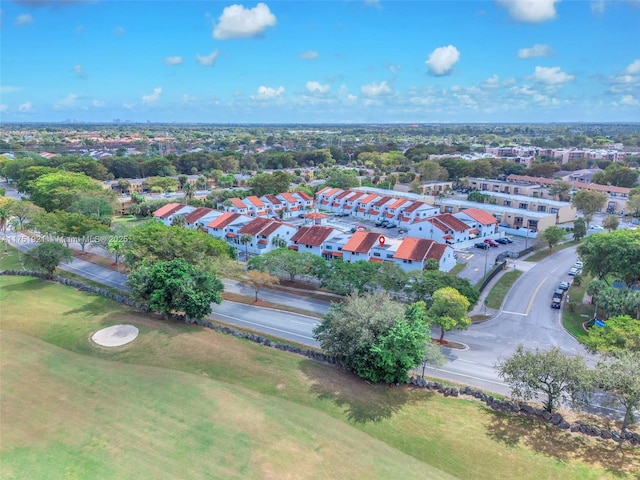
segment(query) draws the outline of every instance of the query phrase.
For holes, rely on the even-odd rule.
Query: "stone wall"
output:
[[[430,382],[421,377],[412,377],[406,382],[410,385],[439,392],[445,396],[457,397],[464,395],[473,397],[484,403],[493,410],[508,413],[514,415],[523,415],[553,426],[560,429],[567,430],[574,433],[580,433],[590,436],[618,442],[627,441],[636,446],[640,446],[640,434],[626,429],[622,431],[608,429],[578,421],[571,423],[567,422],[560,413],[551,413],[545,410],[537,408],[529,404],[512,400],[500,400],[480,390],[466,386],[459,388],[445,386],[437,382]]]

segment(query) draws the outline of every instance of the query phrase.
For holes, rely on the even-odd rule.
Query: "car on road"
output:
[[[492,239],[486,239],[485,238],[484,243],[490,246],[491,247],[498,247],[499,245],[497,242]]]
[[[397,226],[397,224],[393,223],[389,223],[384,227],[389,229],[396,228]]]
[[[403,234],[408,233],[408,229],[404,228],[400,228],[398,231],[399,234]]]
[[[551,308],[558,309],[562,308],[561,307],[561,300],[557,298],[554,298],[551,303]]]
[[[385,219],[383,220],[379,220],[375,222],[375,225],[379,227],[386,228],[386,227],[390,222],[389,220]]]
[[[561,282],[558,288],[565,291],[569,289],[570,285],[569,282]]]
[[[574,265],[575,268],[582,269],[583,267],[583,262],[581,261],[576,261]]]
[[[507,237],[503,237],[495,239],[495,242],[505,245],[511,243],[505,238]]]
[[[600,225],[593,225],[589,227],[591,228],[590,229],[602,231],[605,228]]]
[[[477,242],[479,243],[475,243],[474,247],[486,250],[490,248],[490,247],[487,243],[481,242]]]
[[[571,268],[568,273],[571,276],[573,276],[581,274],[582,270],[574,266],[574,267]]]
[[[564,294],[564,290],[560,289],[556,289],[558,290],[555,290],[553,295],[553,299],[558,299],[562,300]]]

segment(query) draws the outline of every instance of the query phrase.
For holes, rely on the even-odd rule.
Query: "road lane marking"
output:
[[[527,313],[514,312],[510,311],[504,311],[501,313],[516,315],[523,316],[527,316]]]
[[[540,283],[534,292],[530,300],[526,310],[526,315],[528,315],[531,309],[536,296],[538,292],[547,279],[547,277],[545,277]]]
[[[213,318],[220,316],[228,318],[235,321],[259,327],[263,329],[267,329],[282,333],[289,335],[297,336],[298,337],[316,341],[313,337],[310,337],[292,332],[268,326],[263,324],[259,324],[228,315],[216,312],[213,312],[209,315]]]

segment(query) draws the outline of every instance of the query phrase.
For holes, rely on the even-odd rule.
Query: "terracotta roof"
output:
[[[153,216],[157,218],[166,218],[176,211],[180,208],[184,206],[183,204],[175,203],[170,203],[165,205],[154,212]]]
[[[289,203],[297,203],[300,201],[294,197],[293,196],[293,195],[287,192],[283,192],[285,193],[281,193],[280,196]]]
[[[316,192],[317,197],[319,195],[321,195],[328,191],[332,189],[332,187],[326,186]]]
[[[237,236],[236,234],[232,233],[226,233],[225,237],[226,236],[228,238],[236,238]]]
[[[370,257],[369,260],[371,262],[383,263],[383,260],[380,258],[374,257]]]
[[[225,212],[220,216],[210,222],[207,226],[209,228],[220,229],[225,227],[230,224],[234,221],[241,217],[241,215],[236,213],[229,212]]]
[[[358,253],[368,253],[378,240],[380,235],[376,233],[370,232],[362,232],[356,231],[347,242],[343,247],[343,251]]]
[[[361,192],[354,192],[354,194],[348,197],[347,200],[349,202],[353,202],[365,195],[365,193]]]
[[[312,201],[313,199],[313,198],[309,196],[306,192],[302,191],[298,191],[294,193],[304,201]]]
[[[351,190],[346,190],[344,191],[343,191],[334,198],[334,201],[342,199],[354,193],[355,192],[349,191]]]
[[[363,199],[362,199],[358,202],[363,205],[365,205],[369,203],[373,200],[379,197],[378,196],[377,194],[369,194],[368,196]]]
[[[453,230],[458,232],[468,230],[469,226],[451,214],[449,213],[445,213],[441,214],[435,215],[434,216],[419,220],[414,223],[419,223],[425,221],[431,223],[438,228],[443,231]]]
[[[257,235],[260,232],[269,224],[274,221],[270,219],[266,218],[258,217],[242,227],[238,231],[239,234]]]
[[[293,250],[298,251],[298,245],[289,245],[288,248]]]
[[[330,197],[342,191],[342,190],[338,188],[327,187],[324,189],[317,193],[321,194],[326,197]]]
[[[378,201],[374,204],[374,207],[380,207],[382,206],[391,200],[395,199],[393,197],[385,196]]]
[[[469,234],[474,234],[476,235],[480,233],[480,230],[476,228],[472,228],[474,229],[469,230]]]
[[[195,223],[198,220],[213,211],[212,209],[205,207],[199,207],[185,216],[186,223],[191,224]]]
[[[462,211],[462,212],[483,225],[489,225],[498,223],[496,218],[492,215],[480,209],[476,208],[469,208]]]
[[[422,202],[417,201],[415,202],[414,202],[403,210],[404,213],[409,213],[413,212],[418,209],[425,206],[430,208],[434,208],[427,204],[428,203]]]
[[[315,246],[320,246],[329,236],[334,230],[333,228],[324,226],[319,226],[306,227],[302,227],[292,236],[291,241],[300,244]]]
[[[250,196],[246,197],[246,201],[247,200],[257,207],[263,207],[266,205],[256,196]]]
[[[268,241],[263,239],[260,240],[259,239],[257,243],[263,245],[268,245]]]
[[[392,209],[395,209],[399,207],[405,203],[407,201],[404,199],[399,199],[393,203],[386,208]]]
[[[282,226],[285,226],[289,227],[293,229],[293,225],[287,224],[282,222],[278,220],[273,220],[271,224],[267,225],[265,229],[260,232],[261,235],[268,236],[275,232],[276,230]]]
[[[264,198],[270,203],[275,206],[278,205],[282,205],[282,200],[278,199],[276,195],[272,194],[267,194],[262,198]]]
[[[408,237],[403,240],[393,257],[402,260],[423,261],[432,258],[440,260],[447,247],[431,240],[411,237]]]
[[[314,213],[309,213],[305,215],[305,218],[310,219],[321,219],[328,218],[328,216],[324,214],[317,212],[312,212]]]
[[[231,198],[230,200],[233,206],[238,209],[244,209],[248,208],[247,206],[241,199],[237,198],[233,197],[235,198]]]

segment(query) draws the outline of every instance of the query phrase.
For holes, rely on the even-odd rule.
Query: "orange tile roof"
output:
[[[394,258],[404,260],[419,261],[423,261],[427,259],[432,258],[439,260],[446,249],[446,246],[442,245],[445,248],[437,247],[438,243],[432,240],[410,237],[406,237],[402,242],[400,246],[394,254]]]
[[[319,226],[306,227],[302,227],[291,237],[291,241],[300,244],[315,246],[320,246],[330,235],[334,230],[333,228],[324,226]]]
[[[153,216],[157,218],[166,218],[176,211],[180,208],[184,206],[183,204],[175,203],[170,203],[165,205],[154,212]]]
[[[444,213],[442,214],[434,215],[434,216],[419,220],[414,223],[419,223],[425,221],[431,223],[439,229],[443,231],[451,230],[459,232],[467,230],[470,228],[469,226],[460,220],[449,213]]]
[[[347,242],[343,247],[343,251],[346,251],[356,253],[368,253],[378,240],[379,234],[371,232],[364,232],[356,231]]]
[[[211,221],[207,226],[207,227],[215,229],[220,229],[225,227],[230,224],[241,216],[240,214],[229,212],[225,212],[217,218]]]
[[[309,196],[306,192],[302,191],[298,191],[294,193],[299,196],[302,200],[306,201],[310,201],[314,199],[313,198]]]
[[[265,197],[264,198],[269,201],[272,205],[276,206],[278,205],[282,205],[282,201],[279,199],[278,199],[276,195],[272,194],[268,194],[263,196]]]
[[[300,201],[294,197],[290,193],[286,192],[282,193],[281,192],[280,196],[289,203],[297,203]]]
[[[355,201],[365,195],[365,193],[361,192],[354,192],[354,194],[348,197],[346,201],[351,202]]]
[[[369,261],[372,262],[383,263],[383,260],[381,258],[371,257],[370,256]]]
[[[404,209],[404,213],[410,213],[415,211],[422,207],[425,207],[434,208],[428,204],[424,202],[421,202],[417,201],[415,202],[414,202],[409,206]]]
[[[226,233],[225,237],[226,236],[228,238],[236,238],[237,236],[236,234],[232,233]]]
[[[238,230],[239,235],[240,234],[256,235],[260,232],[268,225],[274,221],[267,218],[259,217],[245,225]]]
[[[469,208],[462,211],[462,212],[483,225],[490,225],[498,223],[496,218],[492,215],[480,209],[476,208]]]
[[[388,196],[384,196],[378,201],[374,204],[374,207],[380,207],[382,206],[391,200],[393,200],[393,197]]]
[[[213,211],[212,209],[205,207],[199,207],[185,216],[186,223],[191,224],[195,223],[198,220]]]
[[[317,212],[313,212],[305,215],[305,218],[310,219],[321,219],[328,218],[328,216],[324,214]]]
[[[276,230],[282,226],[286,226],[289,227],[294,228],[292,225],[283,223],[282,222],[278,220],[274,220],[271,224],[267,225],[265,229],[260,232],[260,234],[264,236],[268,236],[275,232]]]
[[[349,195],[355,192],[353,192],[349,190],[346,190],[336,196],[334,200],[334,201],[337,200],[344,198]]]
[[[376,194],[369,194],[368,196],[363,199],[359,200],[360,204],[364,205],[369,203],[373,200],[377,198],[379,196]]]
[[[404,199],[399,199],[393,203],[386,208],[392,209],[395,209],[399,207],[405,203],[407,201]]]
[[[250,196],[246,197],[246,201],[247,200],[257,207],[263,207],[266,205],[256,196]]]
[[[480,233],[480,230],[476,228],[469,230],[469,234],[474,234],[476,235]]]
[[[247,209],[248,207],[241,199],[234,197],[235,198],[231,198],[230,200],[234,207],[238,209]]]

